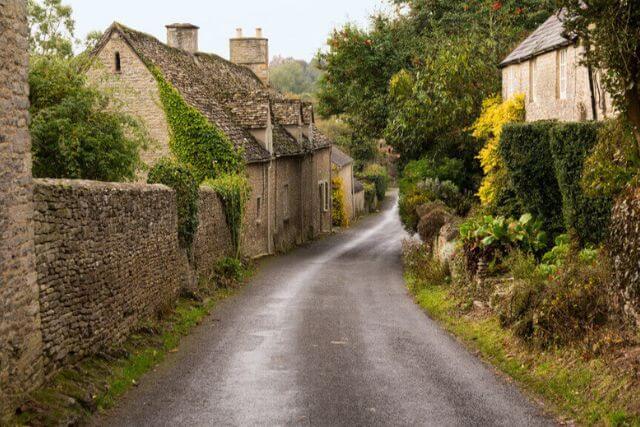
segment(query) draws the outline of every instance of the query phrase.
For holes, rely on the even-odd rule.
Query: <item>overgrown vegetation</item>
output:
[[[172,152],[179,161],[191,166],[199,182],[209,178],[215,178],[220,175],[237,173],[243,171],[244,164],[241,151],[235,148],[233,144],[223,132],[215,126],[199,111],[186,103],[178,91],[168,82],[164,78],[157,68],[149,67],[157,81],[160,92],[160,97],[168,122],[170,133],[170,140],[169,144]]]
[[[174,160],[169,158],[162,158],[154,165],[149,172],[147,180],[148,184],[163,184],[175,190],[176,194],[178,217],[178,234],[181,245],[185,248],[190,249],[196,232],[198,227],[198,200],[199,196],[198,187],[198,183],[191,168],[187,165],[181,164]]]
[[[340,176],[334,176],[332,179],[332,222],[335,227],[349,227],[349,218],[346,209],[346,195],[344,189],[344,182]]]
[[[246,176],[239,174],[226,174],[213,179],[208,179],[203,184],[213,189],[218,195],[223,203],[225,214],[227,224],[230,230],[232,243],[236,259],[241,256],[241,244],[244,215],[247,203],[250,197],[251,189]]]
[[[361,174],[358,174],[358,178],[364,181],[372,183],[375,187],[377,199],[381,201],[386,197],[386,193],[388,189],[390,178],[388,172],[386,168],[380,165],[376,164],[372,164],[367,166]]]
[[[404,252],[406,282],[420,306],[483,358],[516,380],[528,390],[544,398],[548,408],[570,423],[574,419],[578,424],[623,426],[639,424],[640,418],[637,403],[638,384],[634,374],[640,362],[631,349],[632,341],[626,346],[621,346],[623,338],[605,326],[601,328],[598,340],[586,341],[583,348],[560,346],[547,346],[543,352],[516,336],[517,327],[503,328],[499,316],[488,310],[478,309],[453,286],[448,285],[448,279],[441,274],[439,265],[433,265],[432,255],[420,245],[406,244]],[[566,295],[550,294],[551,300],[560,303],[548,312],[565,315],[559,306],[568,304],[566,297],[572,297],[574,291],[569,291]],[[580,285],[576,292],[583,297],[582,301],[590,307],[597,306],[598,299],[592,301],[587,297],[592,291],[601,296],[597,287],[588,285],[589,292],[582,291]],[[526,257],[522,269],[529,274],[532,258]],[[581,332],[584,326],[571,322],[567,326],[567,331],[576,326]],[[600,311],[580,315],[598,317]],[[561,320],[551,315],[548,319],[554,323]]]

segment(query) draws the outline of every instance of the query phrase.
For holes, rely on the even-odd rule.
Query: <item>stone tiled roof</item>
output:
[[[313,142],[313,149],[320,149],[330,147],[333,145],[333,142],[313,124],[312,126]]]
[[[247,162],[257,162],[270,159],[270,155],[254,137],[242,127],[242,123],[234,113],[228,109],[224,108],[225,104],[213,95],[221,85],[208,70],[210,61],[199,60],[201,54],[193,55],[179,49],[172,48],[150,36],[128,28],[115,22],[105,34],[96,51],[108,40],[113,31],[118,31],[124,39],[146,64],[157,67],[163,75],[180,93],[187,103],[198,109],[207,119],[220,128],[231,139],[235,146],[243,148]],[[265,115],[265,124],[268,116],[268,111]]]
[[[568,37],[565,33],[562,21],[566,13],[563,10],[551,16],[528,37],[500,63],[500,67],[504,67],[511,64],[525,61],[539,55],[574,43],[576,38]]]
[[[314,143],[304,147],[304,141],[298,141],[280,125],[299,124],[299,118],[302,107],[301,101],[288,99],[278,92],[265,86],[262,82],[250,69],[230,62],[214,54],[200,53],[192,54],[166,45],[152,36],[137,31],[115,22],[107,31],[97,47],[96,52],[107,42],[113,31],[118,31],[145,63],[158,67],[162,74],[181,94],[188,103],[196,108],[221,129],[231,138],[235,145],[244,147],[245,155],[248,162],[269,160],[270,155],[248,130],[267,128],[270,108],[275,117],[271,117],[273,128],[273,138],[274,152],[276,156],[299,155],[307,149],[314,150],[330,146],[332,141],[314,131]],[[307,117],[312,116],[312,112],[307,111]]]
[[[301,112],[302,106],[300,101],[295,99],[279,99],[272,101],[271,106],[275,120],[279,123],[285,125],[299,125],[300,123]]]
[[[337,146],[333,145],[331,155],[331,160],[333,164],[337,165],[338,167],[342,168],[349,165],[349,164],[353,163],[353,159],[348,155],[341,150]]]

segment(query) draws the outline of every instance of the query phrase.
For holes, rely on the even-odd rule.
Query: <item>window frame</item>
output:
[[[536,82],[537,76],[537,58],[534,57],[530,60],[529,65],[529,103],[535,103],[537,99],[536,92],[537,86]]]
[[[558,51],[558,97],[560,100],[564,100],[568,99],[568,66],[567,62],[568,58],[568,48],[563,48]]]

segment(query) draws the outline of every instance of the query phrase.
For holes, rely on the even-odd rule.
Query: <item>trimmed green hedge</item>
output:
[[[571,235],[579,240],[581,244],[600,243],[606,236],[610,220],[612,201],[605,197],[589,197],[585,195],[580,185],[585,160],[597,142],[599,124],[592,122],[586,123],[559,123],[552,128],[550,134],[550,145],[554,160],[556,175],[562,198],[563,213],[565,226]]]
[[[176,192],[179,228],[178,231],[181,245],[186,248],[190,248],[198,226],[198,183],[190,167],[179,163],[169,158],[163,158],[156,163],[152,168],[149,173],[147,181],[150,184],[163,184],[175,190]]]
[[[528,123],[517,123],[505,125],[502,132],[500,143],[500,152],[505,162],[518,200],[526,212],[530,212],[535,217],[544,219],[544,229],[554,235],[563,231],[562,203],[562,197],[556,176],[553,156],[550,147],[550,131],[557,123],[549,121]]]

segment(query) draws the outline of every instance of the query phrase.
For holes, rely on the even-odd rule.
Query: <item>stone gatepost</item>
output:
[[[30,141],[28,130],[28,29],[26,15],[26,0],[0,0],[0,425],[3,416],[7,416],[24,395],[42,382],[42,342],[40,326],[39,299],[35,268]]]

